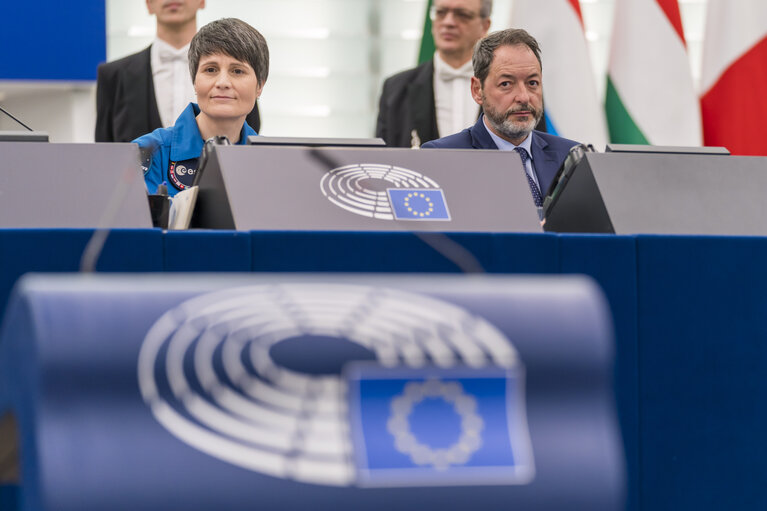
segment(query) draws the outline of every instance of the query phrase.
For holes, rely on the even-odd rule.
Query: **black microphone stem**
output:
[[[32,132],[34,130],[22,122],[14,116],[7,111],[1,107],[0,106],[0,110],[15,121],[28,130]]]

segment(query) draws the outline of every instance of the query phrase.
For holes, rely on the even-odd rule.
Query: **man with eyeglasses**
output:
[[[460,132],[424,144],[423,148],[486,149],[516,151],[520,156],[534,202],[539,209],[558,170],[570,150],[577,142],[535,130],[543,115],[542,74],[542,64],[538,42],[523,29],[508,29],[492,33],[480,41],[475,48],[472,60],[474,72],[471,81],[471,93],[475,102],[482,107],[483,113],[474,125]]]
[[[476,121],[479,111],[470,94],[472,71],[471,62],[472,50],[476,42],[486,35],[491,23],[492,0],[434,0],[430,13],[432,24],[432,33],[436,48],[434,59],[411,69],[396,74],[385,81],[381,95],[376,132],[376,136],[383,138],[388,146],[403,147],[418,147],[423,143],[461,130],[471,125]]]

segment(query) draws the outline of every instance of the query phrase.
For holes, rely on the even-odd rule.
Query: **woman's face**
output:
[[[200,110],[212,119],[226,119],[245,118],[252,110],[261,92],[261,87],[253,69],[248,63],[237,60],[225,54],[204,55],[200,60],[194,82],[194,86]]]

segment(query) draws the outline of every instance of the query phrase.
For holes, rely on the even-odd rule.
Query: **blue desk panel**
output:
[[[767,238],[488,234],[450,234],[449,239],[460,243],[472,253],[484,270],[491,273],[585,273],[602,285],[612,310],[616,336],[616,393],[628,467],[630,509],[710,508],[767,509],[767,445],[760,440],[767,429],[767,416],[763,404],[767,395],[767,265]],[[117,231],[111,234],[98,267],[100,271],[229,271],[459,272],[459,267],[411,233],[205,232],[162,233],[158,230],[140,231]],[[0,232],[0,307],[4,308],[11,285],[26,271],[50,272],[75,271],[91,230],[4,230]]]
[[[767,238],[750,238],[641,236],[637,239],[639,344],[640,468],[642,509],[767,509],[767,407]]]
[[[639,439],[638,363],[636,268],[636,242],[634,237],[599,235],[568,235],[559,237],[560,273],[586,274],[594,278],[606,294],[612,312],[615,331],[615,391],[628,468],[628,510],[639,509]]]
[[[168,231],[163,235],[164,251],[163,267],[165,271],[172,272],[251,272],[251,235],[245,232],[229,231],[212,231],[197,231],[193,233],[182,231]]]
[[[252,268],[256,271],[331,271],[354,272],[424,272],[454,273],[461,272],[461,268],[451,259],[465,260],[465,251],[470,253],[484,271],[496,273],[557,273],[558,261],[557,236],[548,234],[503,234],[461,233],[446,235],[434,233],[415,234],[399,232],[252,232]]]
[[[0,229],[0,312],[4,311],[10,291],[18,278],[26,272],[79,272],[81,256],[94,231],[86,229]],[[109,233],[97,265],[97,271],[119,272],[149,272],[162,271],[162,234],[160,230],[140,230],[118,229]]]

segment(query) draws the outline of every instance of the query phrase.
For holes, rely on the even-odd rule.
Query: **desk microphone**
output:
[[[214,145],[231,145],[231,143],[226,136],[215,136],[206,140],[205,142],[199,159],[198,168],[191,187],[198,186],[201,176],[207,165]]]
[[[25,128],[29,131],[34,131],[34,130],[22,122],[14,116],[7,111],[1,107],[0,106],[0,111],[1,111],[9,117]]]

